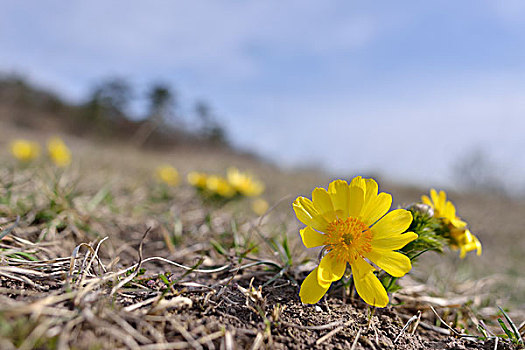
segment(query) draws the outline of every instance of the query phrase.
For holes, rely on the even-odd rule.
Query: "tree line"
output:
[[[59,95],[43,88],[37,88],[19,75],[0,75],[0,104],[4,112],[0,114],[0,119],[10,119],[17,124],[36,127],[42,124],[42,118],[46,118],[48,122],[54,121],[56,127],[82,136],[87,134],[103,138],[126,138],[140,146],[159,146],[186,143],[228,146],[228,141],[225,129],[209,104],[204,101],[193,102],[187,115],[182,115],[181,110],[186,101],[182,101],[177,91],[165,82],[154,82],[140,96],[126,79],[119,77],[112,77],[104,79],[92,86],[85,98],[80,103],[69,103]],[[143,107],[141,112],[135,112],[133,106],[138,100]]]

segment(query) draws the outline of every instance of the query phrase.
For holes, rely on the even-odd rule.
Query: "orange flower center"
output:
[[[358,257],[371,250],[372,233],[369,227],[359,220],[353,217],[349,217],[345,219],[339,218],[328,224],[328,227],[326,231],[326,238],[324,243],[329,252],[334,255],[336,259],[350,263],[354,262]]]

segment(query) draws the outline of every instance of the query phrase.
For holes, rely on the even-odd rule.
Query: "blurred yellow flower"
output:
[[[301,285],[300,296],[303,303],[313,304],[319,301],[333,282],[342,278],[348,263],[351,268],[356,289],[361,298],[368,304],[379,307],[385,307],[389,301],[386,290],[374,273],[375,269],[368,260],[394,277],[403,277],[411,268],[410,258],[396,251],[417,238],[417,233],[406,232],[412,221],[412,216],[409,211],[399,208],[388,213],[392,202],[391,194],[378,193],[378,185],[374,180],[355,177],[350,184],[342,180],[336,180],[329,184],[328,191],[323,188],[313,189],[312,200],[299,196],[292,205],[298,219],[307,226],[300,230],[302,241],[307,248],[322,246],[326,253],[320,262],[318,267],[309,274]]]
[[[11,151],[13,156],[18,160],[23,162],[27,162],[32,160],[38,157],[40,153],[40,147],[38,143],[30,141],[23,139],[17,139],[11,143]]]
[[[457,228],[466,227],[466,222],[462,221],[456,214],[456,209],[452,202],[446,200],[446,193],[440,190],[439,195],[435,189],[430,189],[430,198],[424,194],[421,198],[424,204],[426,204],[433,208],[434,212],[434,216],[443,220],[446,224],[450,224]]]
[[[64,167],[68,166],[71,162],[71,153],[69,149],[65,143],[58,137],[54,137],[49,140],[47,144],[47,148],[49,156],[56,166],[60,167]]]
[[[214,175],[210,175],[212,176],[207,177],[206,185],[206,189],[210,192],[226,198],[233,197],[235,194],[235,189],[231,186],[227,180],[222,177]]]
[[[434,217],[441,219],[448,229],[450,233],[451,241],[451,248],[455,250],[459,249],[461,258],[465,257],[467,252],[476,250],[478,257],[482,252],[482,247],[480,242],[477,237],[470,232],[467,227],[467,223],[459,218],[456,214],[456,209],[452,202],[448,201],[446,198],[446,194],[443,190],[438,193],[435,189],[430,189],[430,198],[424,194],[421,198],[424,204],[426,204],[433,208],[434,212]]]
[[[156,171],[156,175],[159,181],[160,181],[170,186],[176,186],[179,184],[180,178],[178,171],[173,167],[169,165],[165,164],[167,165],[162,165],[157,168]]]
[[[205,189],[206,187],[208,175],[204,173],[192,171],[192,172],[188,173],[187,178],[188,183],[189,183],[193,186],[200,189]]]
[[[261,194],[264,190],[264,184],[261,182],[253,179],[249,174],[241,172],[235,167],[232,167],[227,170],[227,179],[231,186],[242,195],[247,196],[256,196]]]
[[[253,212],[260,216],[264,214],[265,214],[269,207],[269,205],[267,201],[261,198],[257,198],[252,201],[251,206]]]
[[[465,258],[467,252],[476,250],[478,257],[482,252],[482,247],[480,242],[477,237],[472,234],[467,228],[458,229],[452,228],[450,232],[452,240],[451,248],[455,250],[460,249],[460,258]]]

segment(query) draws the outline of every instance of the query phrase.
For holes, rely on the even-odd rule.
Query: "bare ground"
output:
[[[80,140],[69,139],[75,155],[74,165],[62,173],[44,162],[23,168],[13,162],[3,150],[0,174],[0,230],[14,229],[0,241],[0,349],[202,349],[289,349],[505,349],[520,348],[498,335],[503,333],[496,320],[502,317],[496,306],[506,307],[518,328],[523,320],[523,286],[525,275],[520,268],[525,205],[522,201],[478,194],[451,194],[460,212],[484,244],[483,257],[470,256],[462,261],[453,251],[444,255],[428,254],[402,282],[404,288],[391,296],[391,306],[384,309],[369,308],[344,283],[334,284],[329,293],[318,305],[302,305],[298,297],[298,285],[315,264],[317,252],[305,250],[298,238],[298,224],[291,212],[290,203],[297,195],[308,195],[314,186],[326,186],[329,176],[317,171],[285,172],[248,157],[240,157],[230,153],[204,152],[187,149],[162,154],[141,152],[116,145],[96,145]],[[248,199],[224,204],[205,202],[186,184],[173,189],[161,186],[153,180],[152,173],[156,166],[165,161],[172,163],[184,174],[191,170],[223,171],[229,164],[251,170],[267,183],[266,197],[274,207],[262,219],[250,212]],[[383,183],[383,190],[392,193],[398,205],[417,201],[424,190]],[[2,137],[4,150],[10,134],[4,128]],[[481,325],[489,331],[485,337],[477,328]]]

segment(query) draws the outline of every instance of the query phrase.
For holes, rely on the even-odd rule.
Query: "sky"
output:
[[[525,4],[523,0],[408,1],[285,1],[211,0],[177,1],[95,0],[63,1],[40,0],[22,1],[0,0],[0,72],[20,72],[37,84],[53,89],[73,101],[81,101],[96,82],[111,76],[123,76],[136,86],[145,88],[154,81],[168,82],[178,91],[184,101],[207,100],[226,127],[235,145],[254,151],[284,166],[311,166],[342,175],[375,173],[394,180],[432,186],[454,186],[459,180],[452,169],[477,151],[484,155],[486,169],[509,188],[525,190]]]

